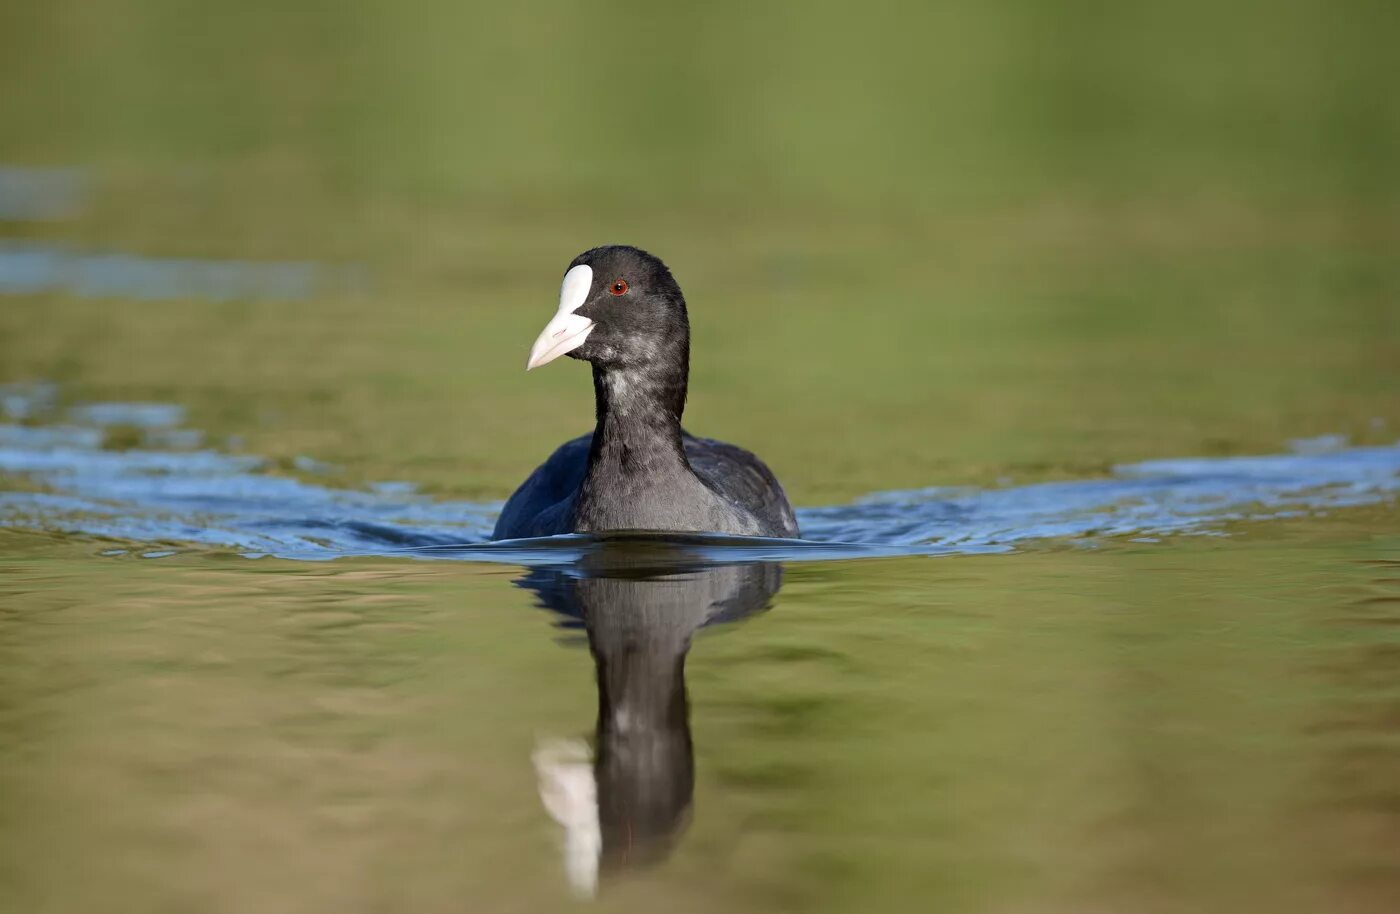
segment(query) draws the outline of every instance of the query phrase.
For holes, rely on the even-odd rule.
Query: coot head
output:
[[[574,259],[563,277],[558,311],[537,339],[530,352],[527,371],[564,355],[588,361],[603,368],[623,369],[678,364],[682,372],[688,360],[689,328],[684,299],[668,268],[659,258],[631,246],[613,245],[590,249]]]

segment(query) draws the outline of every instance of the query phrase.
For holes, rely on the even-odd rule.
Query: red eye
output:
[[[618,279],[610,286],[609,291],[614,295],[619,296],[625,294],[628,290],[629,287],[627,282],[622,279]]]

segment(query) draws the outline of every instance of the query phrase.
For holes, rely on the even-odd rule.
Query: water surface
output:
[[[844,506],[802,509],[804,541],[626,535],[486,543],[495,506],[429,498],[405,483],[349,490],[276,474],[265,459],[218,452],[167,403],[80,403],[60,412],[51,387],[10,388],[9,409],[62,419],[0,426],[0,474],[26,483],[0,495],[0,667],[4,693],[7,895],[30,910],[538,910],[589,897],[605,909],[848,910],[876,902],[888,910],[1384,910],[1400,888],[1392,847],[1400,755],[1392,734],[1400,446],[1353,448],[1337,437],[1297,442],[1285,455],[1162,460],[1120,467],[1112,477],[1014,487],[879,493]],[[112,427],[135,436],[112,450]]]
[[[0,914],[421,914],[573,910],[706,912],[861,911],[967,914],[1389,914],[1400,909],[1400,677],[1400,447],[1400,120],[1395,117],[1397,5],[1369,0],[1156,3],[594,4],[51,0],[0,5],[0,599]],[[496,507],[551,448],[590,427],[593,395],[583,366],[564,361],[525,375],[524,353],[557,302],[559,275],[579,250],[617,241],[662,255],[686,292],[693,337],[687,428],[748,446],[771,464],[800,509],[803,541],[620,536],[487,544]]]

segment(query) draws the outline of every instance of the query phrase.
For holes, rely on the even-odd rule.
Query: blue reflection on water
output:
[[[153,301],[190,299],[214,301],[253,300],[298,300],[329,292],[356,292],[363,284],[362,271],[351,267],[332,268],[306,261],[260,261],[166,258],[121,254],[84,252],[64,246],[0,241],[0,294],[23,295],[59,292],[82,298],[117,298]]]
[[[423,496],[403,482],[349,491],[273,474],[263,459],[200,448],[198,431],[171,427],[183,414],[163,404],[93,404],[68,411],[67,421],[45,425],[0,424],[0,472],[29,480],[34,491],[0,492],[0,525],[145,543],[180,543],[307,559],[323,559],[352,554],[397,554],[536,564],[564,564],[576,560],[595,538],[575,537],[487,544],[499,504],[445,501]],[[1350,448],[1301,441],[1296,453],[1262,456],[1157,460],[1122,466],[1107,478],[990,489],[935,488],[879,493],[846,505],[799,509],[804,541],[694,537],[697,553],[717,561],[799,560],[865,556],[1008,551],[1031,541],[1065,537],[1090,546],[1106,537],[1148,540],[1168,534],[1214,534],[1227,522],[1291,516],[1392,500],[1400,493],[1400,445]],[[104,450],[104,423],[144,427],[144,447],[127,450]],[[0,390],[0,404],[14,417],[36,410],[13,385]],[[49,387],[30,387],[35,399],[52,396]],[[311,460],[302,466],[325,469]]]
[[[88,192],[89,179],[84,171],[74,168],[27,167],[10,165],[0,167],[0,220],[13,221],[44,221],[71,218],[77,215],[85,208]]]
[[[302,300],[317,294],[358,291],[366,284],[361,268],[333,267],[306,261],[260,261],[142,256],[128,253],[86,251],[62,244],[0,240],[0,294],[27,295],[56,292],[83,298],[115,298],[146,301],[179,300],[231,301],[236,300]],[[0,166],[0,221],[39,222],[75,218],[86,208],[91,180],[83,169]]]

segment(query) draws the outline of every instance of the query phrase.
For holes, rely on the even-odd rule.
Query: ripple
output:
[[[488,542],[499,503],[445,501],[418,494],[410,483],[385,483],[362,490],[339,489],[269,473],[261,458],[202,449],[104,450],[102,426],[112,421],[148,427],[165,435],[151,441],[200,441],[198,431],[174,428],[184,414],[168,405],[105,403],[72,409],[68,415],[88,425],[0,425],[0,472],[26,481],[25,491],[0,491],[0,526],[142,543],[185,543],[260,555],[319,560],[349,555],[409,555],[413,557],[563,566],[624,534]],[[1187,457],[1122,465],[1106,478],[987,489],[937,487],[876,493],[846,505],[798,509],[805,540],[703,536],[665,537],[695,563],[822,560],[876,556],[1010,551],[1037,541],[1069,539],[1089,546],[1111,537],[1150,541],[1166,535],[1218,535],[1228,522],[1296,516],[1392,500],[1400,490],[1400,445],[1348,448],[1330,437],[1327,448],[1301,446],[1295,453],[1240,457]]]

